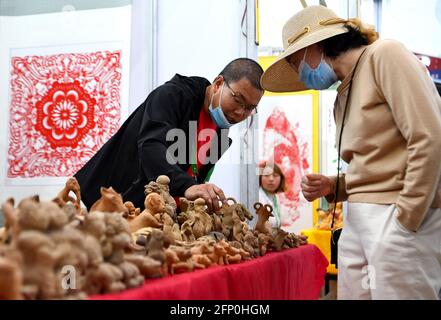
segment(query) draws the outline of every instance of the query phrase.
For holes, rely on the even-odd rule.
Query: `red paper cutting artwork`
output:
[[[281,205],[287,207],[290,216],[282,220],[282,224],[289,225],[300,217],[298,211],[300,204],[301,180],[305,171],[309,168],[308,155],[309,150],[307,142],[302,142],[298,133],[298,122],[294,127],[289,120],[285,113],[278,108],[275,108],[271,115],[267,119],[263,134],[264,148],[264,155],[265,159],[273,159],[274,162],[279,165],[284,173],[288,190],[282,194],[279,198]]]
[[[118,129],[120,120],[121,52],[100,51],[91,53],[71,53],[41,56],[11,57],[11,100],[9,114],[9,140],[7,177],[14,178],[68,177],[77,172]]]

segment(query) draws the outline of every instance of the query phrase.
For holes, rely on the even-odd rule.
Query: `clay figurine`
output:
[[[274,216],[272,214],[273,208],[269,205],[268,204],[262,205],[262,204],[258,202],[254,204],[254,206],[258,219],[256,225],[254,229],[261,233],[268,234],[266,235],[271,235],[272,233],[272,229],[271,225],[268,220],[270,216]]]
[[[80,186],[76,178],[75,177],[71,177],[66,182],[64,187],[52,201],[58,204],[60,208],[62,208],[68,203],[72,203],[75,207],[79,215],[81,208],[81,197]],[[71,191],[75,196],[75,198],[74,198],[70,195]]]
[[[123,215],[128,216],[128,208],[124,205],[123,200],[121,194],[117,193],[112,187],[108,188],[101,187],[100,190],[101,194],[101,198],[96,201],[92,206],[89,211],[90,212],[96,211],[105,212],[117,212]]]
[[[164,175],[160,175],[156,180],[157,183],[161,191],[160,190],[160,195],[161,195],[165,203],[165,210],[171,217],[171,218],[175,219],[177,206],[176,202],[169,192],[169,186],[170,180],[168,176]]]
[[[159,194],[151,193],[145,199],[145,207],[144,211],[132,220],[129,221],[130,228],[131,232],[135,232],[139,229],[145,228],[147,227],[162,228],[163,224],[155,217],[156,214],[164,212],[164,202]]]

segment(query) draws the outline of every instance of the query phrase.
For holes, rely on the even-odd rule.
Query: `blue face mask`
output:
[[[304,83],[307,88],[311,89],[322,90],[327,89],[331,86],[338,80],[337,76],[334,71],[324,59],[322,54],[321,63],[314,69],[309,66],[305,60],[307,51],[306,49],[304,58],[300,64],[299,69],[300,80]]]
[[[221,106],[221,102],[224,85],[226,83],[224,83],[221,88],[219,104],[219,106],[215,107],[214,108],[212,104],[213,100],[213,94],[211,97],[209,108],[210,115],[217,126],[218,127],[222,129],[229,129],[233,124],[230,123],[225,116],[222,110]]]

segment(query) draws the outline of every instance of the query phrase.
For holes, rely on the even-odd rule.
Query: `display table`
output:
[[[113,299],[178,300],[182,299],[189,300],[271,300],[294,299],[318,299],[320,291],[324,284],[324,279],[328,262],[326,258],[316,246],[306,245],[298,248],[269,253],[265,256],[237,264],[222,266],[216,266],[193,272],[174,275],[159,279],[150,279],[141,287],[114,294],[98,295],[89,297],[93,299]]]
[[[329,263],[330,263],[331,251],[330,245],[331,237],[331,231],[312,229],[306,230],[301,230],[301,234],[302,234],[308,237],[308,243],[316,245],[326,257]],[[335,275],[337,274],[337,270],[335,264],[329,264],[327,271],[328,274]]]

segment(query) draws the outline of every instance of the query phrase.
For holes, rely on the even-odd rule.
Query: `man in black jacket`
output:
[[[135,110],[116,133],[75,175],[81,187],[81,194],[83,202],[89,209],[95,201],[100,198],[100,187],[112,187],[123,196],[124,201],[132,201],[136,207],[144,208],[144,186],[161,175],[167,175],[170,179],[170,194],[175,197],[185,196],[189,201],[200,197],[204,199],[210,211],[219,210],[219,203],[225,201],[225,196],[222,190],[213,184],[205,183],[211,173],[215,163],[231,144],[227,129],[232,125],[242,121],[256,112],[256,107],[264,93],[259,81],[264,70],[254,61],[246,58],[240,58],[230,62],[211,84],[208,80],[200,77],[186,77],[177,74],[169,81],[152,91],[144,103]],[[213,133],[207,141],[200,141],[207,138],[207,129]]]

